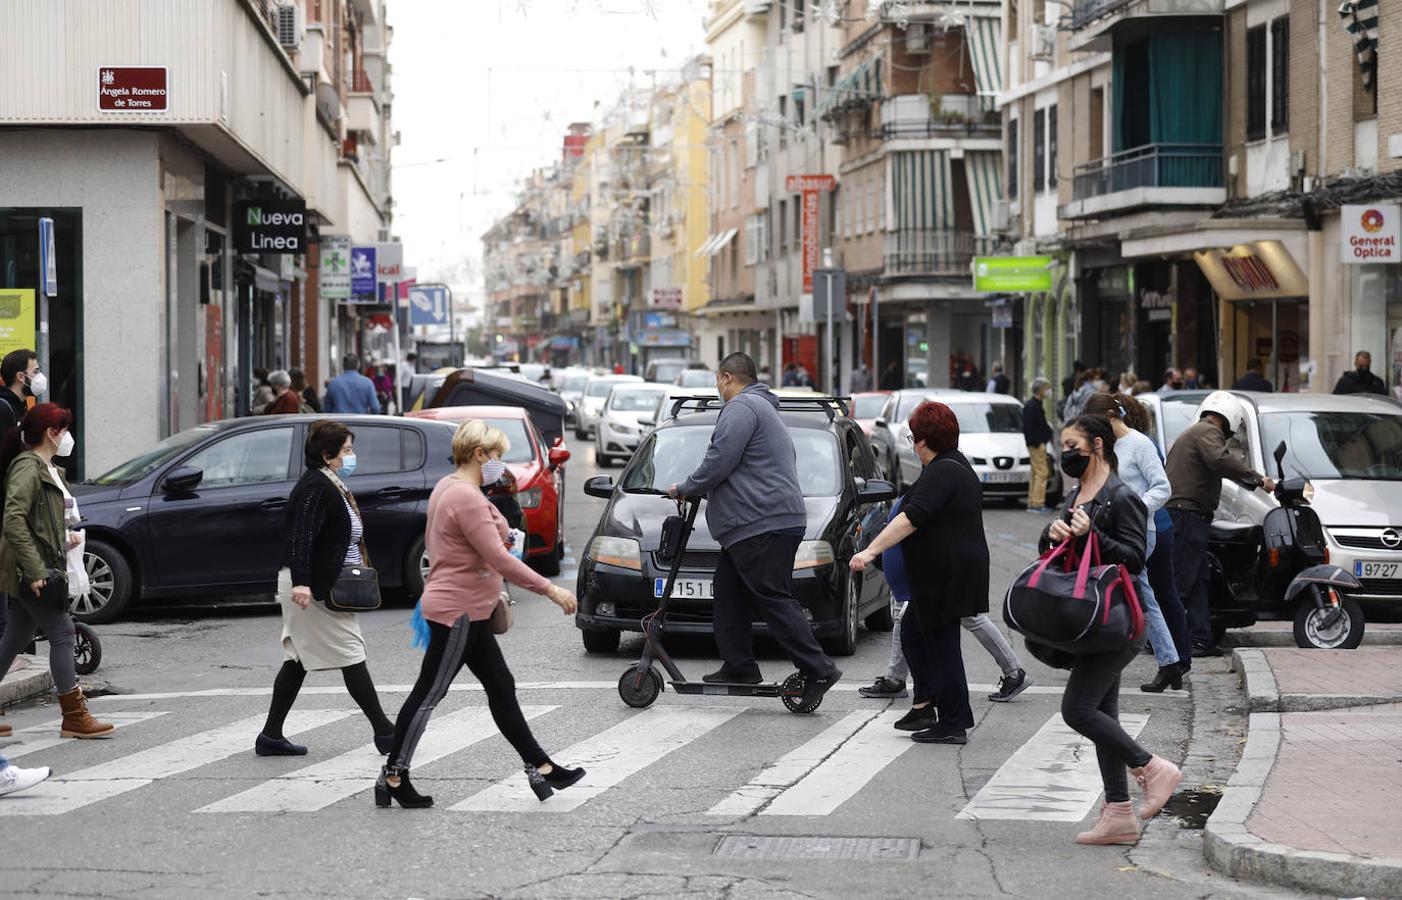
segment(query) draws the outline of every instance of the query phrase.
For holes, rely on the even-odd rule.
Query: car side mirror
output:
[[[888,481],[876,479],[869,479],[858,489],[857,497],[859,504],[868,504],[889,501],[895,499],[897,495],[895,485]]]
[[[638,422],[641,426],[655,427],[658,421],[653,417],[639,417]]]
[[[882,417],[877,417],[874,421],[875,428],[876,427],[884,428],[889,427],[886,419]]]
[[[167,493],[186,493],[192,491],[201,483],[203,476],[203,471],[197,467],[181,466],[171,471],[163,481],[162,490]]]
[[[597,475],[586,480],[582,489],[586,495],[602,499],[610,499],[614,491],[614,485],[612,476],[606,475]]]
[[[548,455],[549,464],[551,469],[556,469],[563,465],[571,458],[571,452],[563,446],[557,445],[550,448]]]

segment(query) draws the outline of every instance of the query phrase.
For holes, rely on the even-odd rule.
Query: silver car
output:
[[[591,377],[584,387],[580,403],[577,405],[575,429],[577,439],[588,440],[594,436],[605,401],[614,385],[626,383],[642,383],[643,379],[637,376],[608,374]]]

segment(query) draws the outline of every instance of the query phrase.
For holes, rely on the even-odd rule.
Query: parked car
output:
[[[564,552],[565,463],[570,459],[570,451],[562,445],[549,446],[525,409],[517,407],[491,406],[465,407],[444,407],[409,413],[408,417],[443,421],[456,425],[466,419],[478,419],[504,431],[511,445],[503,460],[514,479],[517,501],[523,511],[527,536],[526,561],[548,575],[558,575]]]
[[[653,359],[647,364],[643,379],[650,382],[666,384],[674,383],[676,378],[680,373],[689,369],[705,370],[705,363],[684,358]]]
[[[617,375],[609,374],[591,377],[585,386],[582,401],[577,410],[575,431],[577,439],[590,441],[594,436],[604,404],[614,385],[628,383],[642,383],[644,379],[633,375]]]
[[[640,420],[644,425],[652,428],[673,418],[672,410],[678,399],[691,397],[718,398],[719,395],[712,378],[711,384],[703,387],[686,387],[674,385],[668,387],[659,399],[655,409],[648,420]]]
[[[904,389],[889,393],[873,424],[869,439],[884,477],[896,483],[900,471],[898,456],[902,449],[914,453],[906,440],[909,433],[908,421],[915,408],[928,399],[943,399],[943,395],[956,392],[948,391],[944,392],[919,389]]]
[[[1151,424],[1151,434],[1165,454],[1180,433],[1196,420],[1198,408],[1205,397],[1212,392],[1204,390],[1185,390],[1162,393],[1146,393],[1135,396],[1148,410]]]
[[[654,414],[659,400],[669,390],[665,385],[645,384],[616,384],[607,398],[599,420],[595,445],[595,461],[601,467],[612,466],[615,460],[626,461],[636,449],[641,438],[651,430]]]
[[[674,385],[686,388],[714,388],[716,377],[715,373],[705,368],[690,368],[679,373],[673,382]]]
[[[589,369],[577,368],[568,368],[561,370],[555,370],[553,377],[553,388],[566,404],[566,426],[572,428],[577,428],[577,415],[585,386],[593,373]]]
[[[527,381],[518,375],[502,371],[469,368],[432,376],[439,380],[425,396],[424,402],[411,405],[411,410],[466,406],[512,406],[526,409],[548,446],[563,445],[564,420],[567,409],[564,401],[544,385]]]
[[[843,656],[855,651],[861,619],[873,630],[890,630],[892,623],[888,586],[878,572],[852,574],[847,566],[852,555],[865,547],[884,526],[895,488],[878,478],[877,466],[863,433],[831,399],[783,399],[779,409],[797,448],[799,482],[808,511],[808,524],[794,564],[794,592],[829,651]],[[616,484],[610,476],[597,476],[585,482],[584,493],[609,500],[587,545],[576,585],[580,603],[575,619],[589,652],[616,651],[622,630],[641,631],[641,619],[655,610],[669,569],[656,556],[663,519],[677,512],[676,503],[658,494],[688,476],[704,456],[719,409],[681,412],[645,439]],[[690,539],[669,610],[668,632],[712,634],[712,590],[720,550],[704,522],[704,508]],[[764,634],[768,627],[757,622],[756,633]]]
[[[273,592],[283,552],[283,524],[287,499],[305,468],[303,452],[307,428],[315,416],[255,416],[210,423],[182,431],[96,478],[72,487],[79,500],[87,537],[85,563],[93,589],[74,606],[77,618],[88,623],[110,622],[136,601],[178,596],[200,598]],[[427,498],[437,480],[451,471],[451,425],[401,417],[335,415],[354,431],[358,468],[347,481],[364,516],[366,541],[382,587],[403,588],[412,597],[422,592],[424,574],[424,533]]]
[[[850,416],[856,420],[869,439],[872,434],[875,421],[880,414],[891,392],[887,391],[855,392],[851,398]]]

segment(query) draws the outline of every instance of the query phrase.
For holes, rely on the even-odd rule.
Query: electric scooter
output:
[[[639,661],[623,673],[619,680],[618,691],[623,702],[632,708],[646,708],[652,705],[663,690],[664,680],[653,664],[659,662],[668,674],[673,690],[678,694],[697,695],[779,697],[787,709],[796,713],[812,713],[821,703],[821,698],[806,706],[801,699],[805,683],[805,677],[796,671],[781,683],[744,684],[740,683],[711,683],[688,680],[662,645],[661,637],[665,629],[668,606],[700,505],[700,499],[682,498],[677,500],[678,515],[667,517],[663,524],[662,539],[658,552],[661,559],[670,564],[667,580],[656,611],[643,619],[644,647]]]

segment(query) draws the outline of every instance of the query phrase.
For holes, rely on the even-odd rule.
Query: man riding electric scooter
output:
[[[800,705],[811,709],[840,678],[841,672],[821,649],[792,590],[793,562],[807,523],[806,509],[798,483],[795,446],[778,413],[778,402],[765,383],[758,383],[755,361],[745,353],[732,353],[721,362],[716,375],[717,390],[724,401],[706,454],[694,473],[668,492],[673,497],[707,497],[706,519],[711,535],[723,548],[715,574],[714,633],[723,666],[702,680],[714,684],[758,684],[763,680],[752,647],[752,618],[756,612],[805,679]]]

